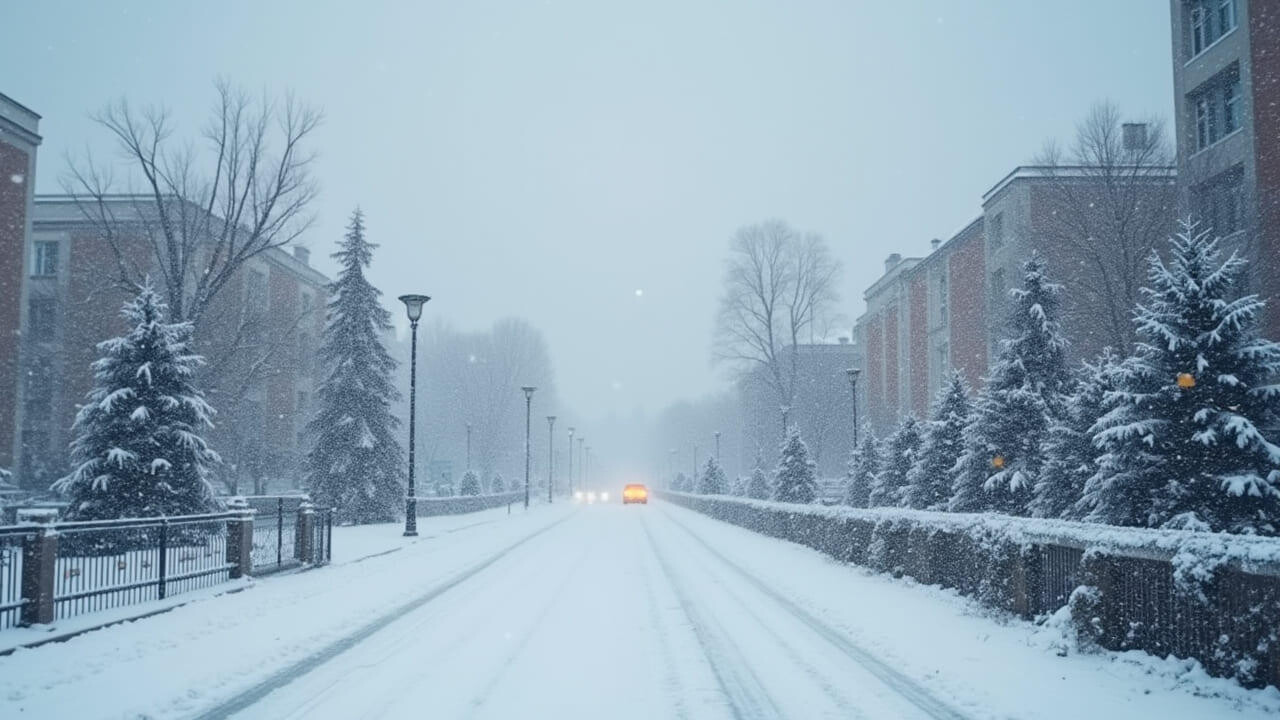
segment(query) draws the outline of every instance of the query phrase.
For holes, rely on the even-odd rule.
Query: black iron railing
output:
[[[27,540],[33,533],[30,528],[15,527],[13,528],[0,528],[0,630],[19,625],[21,618],[21,613],[24,603],[22,583],[23,573],[23,548]]]

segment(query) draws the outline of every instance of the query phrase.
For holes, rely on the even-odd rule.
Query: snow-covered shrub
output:
[[[698,480],[696,492],[705,495],[722,495],[728,493],[728,486],[725,474],[716,457],[713,455],[708,457],[702,473]]]
[[[464,496],[477,495],[481,494],[481,485],[479,477],[475,471],[467,470],[462,477],[459,485],[458,494]]]
[[[794,427],[789,430],[787,438],[782,447],[779,465],[776,471],[773,486],[773,499],[783,502],[802,503],[813,503],[817,498],[818,490],[813,461],[809,460],[807,447]]]
[[[191,324],[166,324],[164,304],[148,283],[121,311],[130,328],[128,334],[98,344],[102,357],[93,363],[94,386],[74,422],[72,450],[73,472],[55,483],[54,489],[68,497],[70,503],[64,517],[71,521],[206,513],[218,508],[209,481],[210,468],[221,461],[200,434],[212,426],[213,411],[194,384],[195,371],[203,359],[191,353]]]
[[[844,503],[849,506],[864,508],[869,506],[872,487],[876,484],[882,465],[882,456],[881,445],[869,427],[864,429],[862,441],[851,455],[846,485]]]
[[[908,473],[915,463],[921,444],[920,424],[911,416],[907,416],[899,425],[895,432],[886,440],[881,466],[870,489],[869,507],[903,505],[903,494],[907,485]]]
[[[939,390],[935,403],[933,418],[924,425],[919,453],[907,476],[903,494],[905,506],[921,509],[945,509],[951,493],[951,471],[963,448],[963,432],[969,421],[971,412],[966,385],[959,371],[954,371],[948,384]]]

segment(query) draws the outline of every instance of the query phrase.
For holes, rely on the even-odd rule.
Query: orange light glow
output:
[[[1179,388],[1186,389],[1193,388],[1196,384],[1194,376],[1189,373],[1184,372],[1179,374],[1178,375],[1176,381]]]

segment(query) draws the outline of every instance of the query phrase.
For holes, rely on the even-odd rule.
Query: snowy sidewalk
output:
[[[297,662],[390,609],[422,595],[454,575],[566,517],[573,510],[566,504],[505,514],[504,510],[420,521],[420,538],[401,538],[399,525],[356,528],[348,551],[338,552],[339,528],[335,528],[334,564],[328,568],[259,581],[247,591],[189,603],[161,615],[90,632],[66,642],[17,651],[0,659],[0,717],[87,718],[185,717],[250,687],[271,669]]]

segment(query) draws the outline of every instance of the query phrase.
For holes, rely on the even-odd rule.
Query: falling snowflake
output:
[[[22,174],[12,174],[10,177],[11,182],[15,184],[21,184],[25,182],[25,176]]]

